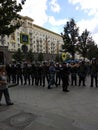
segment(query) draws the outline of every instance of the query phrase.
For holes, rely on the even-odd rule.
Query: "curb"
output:
[[[9,88],[17,86],[19,84],[9,84],[8,87]]]

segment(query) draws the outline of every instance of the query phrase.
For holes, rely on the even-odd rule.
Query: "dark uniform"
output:
[[[12,71],[11,66],[11,64],[7,64],[6,66],[7,76],[7,80],[10,84],[11,80],[11,76],[12,72],[10,71]]]
[[[47,63],[44,62],[42,66],[42,83],[44,88],[46,84],[46,80],[48,84],[49,80],[49,65],[48,67]]]
[[[24,63],[23,70],[24,83],[25,86],[27,84],[28,76],[28,68],[27,63]]]
[[[12,64],[11,69],[12,82],[12,83],[16,83],[16,64]]]
[[[20,81],[21,85],[23,84],[23,74],[22,76],[23,72],[23,71],[20,63],[19,62],[16,66],[16,71],[17,79],[17,83],[18,85]]]
[[[62,86],[62,90],[66,92],[69,92],[68,88],[69,82],[69,69],[66,64],[67,63],[63,63],[61,68],[61,72]]]
[[[77,83],[77,66],[74,64],[76,63],[72,63],[70,68],[71,78],[71,83],[72,87],[74,84],[76,87]]]
[[[38,85],[42,86],[42,66],[39,64],[37,71],[38,71]]]
[[[35,76],[36,72],[35,68],[36,70],[35,64],[32,64],[31,67],[31,75],[32,85],[34,85],[35,81]]]
[[[56,70],[56,84],[60,85],[61,79],[60,68],[59,63],[57,63],[55,68]]]
[[[79,85],[80,87],[82,81],[82,85],[85,86],[86,86],[85,83],[85,81],[87,73],[87,69],[84,61],[82,61],[79,66],[78,70],[79,80]]]
[[[90,68],[91,80],[91,87],[93,87],[94,81],[95,79],[95,85],[97,88],[97,77],[98,67],[98,63],[97,65],[96,60],[93,60],[91,65]]]
[[[49,73],[50,77],[49,75],[50,79],[49,77],[48,89],[51,89],[51,85],[54,85],[54,83],[57,88],[57,85],[55,81],[55,74],[56,70],[54,65],[55,64],[51,62],[50,65],[49,69]]]

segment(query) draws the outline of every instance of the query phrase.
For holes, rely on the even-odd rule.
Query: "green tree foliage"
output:
[[[57,62],[61,62],[62,60],[61,54],[57,54],[55,58],[56,63]]]
[[[87,59],[88,54],[91,50],[91,48],[95,46],[95,44],[91,36],[90,37],[90,33],[89,30],[88,32],[86,28],[84,32],[83,30],[83,34],[82,32],[81,36],[79,36],[77,48],[77,50],[79,53],[84,59],[84,61],[86,57]]]
[[[87,57],[91,62],[92,58],[94,58],[98,59],[98,49],[97,45],[93,44],[91,44],[89,48],[89,50],[87,54]]]
[[[69,52],[72,56],[72,58],[73,60],[75,56],[76,48],[77,38],[79,34],[78,33],[79,28],[77,27],[74,19],[71,19],[71,20],[67,22],[64,28],[64,31],[65,32],[61,33],[62,39],[63,37],[64,45],[61,47],[63,48],[65,52]]]
[[[26,60],[30,62],[33,62],[34,60],[34,56],[31,49],[27,52],[26,56]]]
[[[18,62],[22,62],[24,58],[24,56],[23,52],[19,49],[12,55],[14,56],[12,56],[14,60]]]
[[[22,9],[22,5],[24,4],[25,0],[23,0],[19,3],[18,4],[16,0],[0,0],[0,35],[2,36],[6,35],[10,35],[12,33],[18,28],[21,26],[20,20],[18,19],[20,19],[20,15],[18,14]]]
[[[40,61],[40,62],[44,60],[44,57],[42,53],[39,53],[38,56],[38,61]]]

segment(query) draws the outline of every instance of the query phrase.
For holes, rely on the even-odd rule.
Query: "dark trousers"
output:
[[[96,76],[92,76],[91,74],[91,87],[93,87],[94,79],[95,81],[95,85],[97,88],[97,74]]]
[[[60,85],[61,79],[60,74],[56,74],[56,84]]]
[[[11,102],[9,94],[8,88],[4,88],[6,89],[0,90],[0,102],[2,98],[2,97],[3,93],[5,98],[6,104],[7,104]]]
[[[19,75],[17,75],[17,83],[18,85],[20,80],[22,85],[23,83],[23,78],[21,74]]]
[[[34,84],[35,76],[35,74],[33,73],[31,74],[32,86]]]
[[[83,76],[79,76],[79,86],[80,86],[82,82],[83,86],[85,86],[85,77]]]
[[[47,83],[49,83],[49,78],[48,74],[42,74],[42,78],[43,88],[45,85],[47,80]]]
[[[15,83],[16,83],[16,75],[14,74],[12,74],[12,82]]]
[[[62,78],[62,87],[63,91],[66,91],[68,88],[69,83],[68,82],[68,76],[65,80],[65,78]]]
[[[50,88],[52,84],[53,86],[55,84],[56,88],[57,86],[57,85],[55,81],[55,75],[54,74],[50,74],[50,80],[49,78],[48,88]]]
[[[77,85],[77,77],[76,73],[73,74],[72,72],[71,77],[71,85],[74,85],[72,84]]]

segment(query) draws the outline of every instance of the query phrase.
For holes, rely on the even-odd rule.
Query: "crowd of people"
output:
[[[28,63],[30,62],[19,63],[13,62],[12,64],[8,64],[5,66],[0,66],[0,100],[1,102],[2,94],[4,94],[7,106],[8,105],[13,105],[10,98],[8,89],[7,84],[8,83],[13,83],[21,85],[30,85],[46,87],[49,89],[53,88],[53,85],[55,85],[55,87],[62,86],[62,91],[67,92],[69,92],[68,87],[69,85],[74,86],[86,86],[86,77],[89,76],[90,76],[90,87],[98,87],[98,81],[97,77],[98,69],[98,63],[96,59],[94,59],[90,62],[81,61],[77,62],[72,61],[71,63],[62,62],[64,63],[45,62],[41,63]]]
[[[32,85],[41,86],[45,87],[48,83],[47,89],[48,88],[49,90],[54,83],[57,88],[60,84],[62,87],[62,88],[67,85],[67,86],[70,85],[81,86],[79,85],[86,86],[86,76],[90,75],[91,77],[91,87],[93,87],[94,83],[94,79],[95,81],[95,85],[97,88],[97,80],[98,64],[96,59],[95,59],[90,63],[88,63],[84,61],[74,62],[74,61],[70,63],[63,62],[63,63],[46,62],[40,63],[29,63],[25,62],[21,64],[22,63],[16,63],[14,62],[11,64],[6,65],[6,69],[8,78],[8,82],[10,82],[23,85]],[[66,89],[67,91],[67,88]]]

